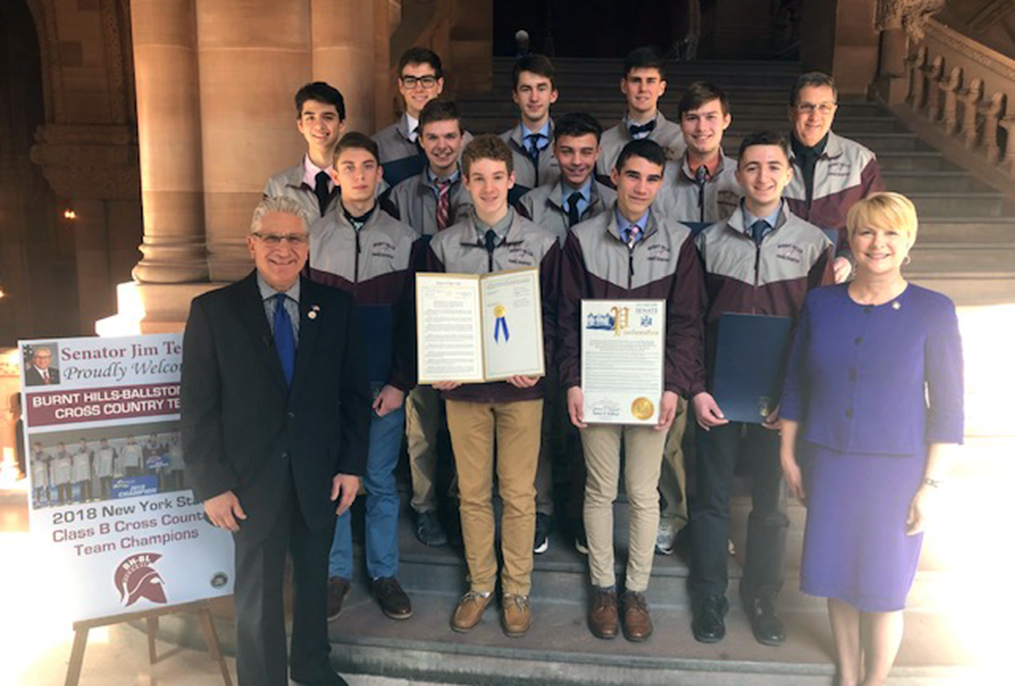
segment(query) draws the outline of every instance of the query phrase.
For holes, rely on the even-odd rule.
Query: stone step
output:
[[[912,273],[911,278],[913,282],[930,289],[943,293],[951,298],[957,305],[968,306],[1003,304],[1010,303],[1015,292],[1015,276],[1010,273],[994,274],[978,274],[958,271],[937,274],[929,270],[923,273]]]
[[[545,602],[533,605],[533,627],[524,638],[507,638],[500,629],[497,602],[488,607],[480,624],[467,635],[451,631],[449,622],[457,594],[415,594],[413,618],[400,622],[385,618],[365,588],[355,583],[342,615],[329,626],[332,665],[341,673],[366,674],[411,680],[478,686],[569,686],[578,684],[600,686],[671,686],[827,686],[834,673],[831,654],[832,639],[824,610],[782,611],[788,641],[778,649],[759,645],[752,637],[746,617],[738,603],[733,603],[726,619],[727,637],[716,645],[696,643],[690,633],[690,612],[685,608],[651,608],[656,632],[644,643],[630,643],[621,637],[608,641],[594,639],[586,628],[583,610],[568,603]],[[889,683],[893,686],[950,686],[999,683],[979,660],[985,651],[974,638],[936,614],[909,611],[904,639]],[[161,617],[159,625],[160,638],[200,650],[205,649],[197,615],[191,613]],[[224,654],[235,654],[235,632],[231,604],[219,601],[213,611]]]
[[[883,172],[896,171],[950,171],[959,170],[958,166],[945,159],[938,151],[926,149],[906,151],[891,151],[879,150],[875,151],[880,166]]]
[[[976,276],[980,278],[993,280],[1015,278],[1015,246],[998,246],[990,244],[969,247],[965,245],[957,246],[953,245],[949,246],[929,245],[922,248],[918,242],[913,252],[913,261],[905,270],[905,274],[915,279],[930,278],[938,279],[947,278],[952,279]]]
[[[950,218],[932,217],[920,217],[918,238],[915,248],[920,249],[933,245],[942,245],[950,248],[953,244],[969,246],[982,246],[993,243],[999,247],[1010,247],[1015,245],[1015,217],[983,217],[979,218],[965,217]],[[900,190],[891,183],[886,177],[886,184],[890,190]]]
[[[917,192],[953,192],[974,191],[978,192],[987,191],[991,188],[967,172],[961,171],[918,171],[906,170],[883,171],[882,175],[888,190],[904,193]]]
[[[1005,197],[1000,193],[994,190],[978,192],[967,191],[963,192],[928,192],[924,190],[907,192],[908,196],[916,206],[919,217],[1001,217],[1005,204]]]

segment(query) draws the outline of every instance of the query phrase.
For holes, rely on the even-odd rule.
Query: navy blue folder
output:
[[[375,305],[357,305],[356,309],[367,354],[367,365],[369,381],[373,384],[383,384],[388,381],[391,367],[393,333],[392,310],[391,306]]]
[[[788,317],[725,313],[720,318],[718,326],[718,338],[713,379],[713,396],[726,418],[732,421],[762,423],[767,415],[777,408],[790,341],[791,321]]]

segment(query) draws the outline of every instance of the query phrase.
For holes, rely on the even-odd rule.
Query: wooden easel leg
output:
[[[157,656],[156,637],[158,630],[158,617],[148,617],[146,620],[148,645],[149,659],[150,665],[154,665],[157,661]]]
[[[86,626],[75,629],[75,636],[66,679],[65,686],[77,686],[82,669],[85,650],[87,643],[89,628]]]
[[[211,613],[209,607],[203,607],[198,612],[211,660],[218,661],[225,686],[232,686],[231,678],[226,661],[221,652],[216,629],[214,625]]]

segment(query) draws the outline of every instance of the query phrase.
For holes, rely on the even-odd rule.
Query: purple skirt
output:
[[[801,441],[804,452],[808,503],[801,572],[801,590],[810,595],[839,599],[864,612],[888,612],[902,610],[916,572],[923,536],[906,536],[905,529],[909,506],[922,481],[926,458],[925,454],[903,456],[887,455],[848,454]]]

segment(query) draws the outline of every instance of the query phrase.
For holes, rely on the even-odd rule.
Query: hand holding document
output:
[[[481,275],[466,274],[420,273],[416,275],[418,378],[420,385],[446,382],[475,383],[514,379],[513,384],[528,383],[520,378],[545,376],[541,299],[538,268]]]

